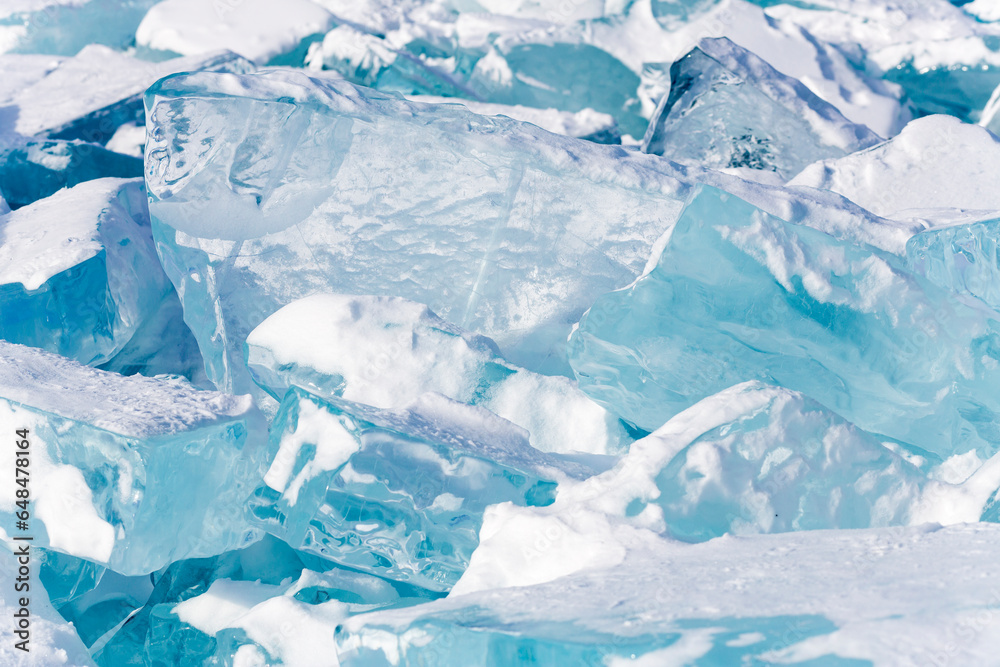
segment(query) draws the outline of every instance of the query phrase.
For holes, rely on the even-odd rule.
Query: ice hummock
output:
[[[312,69],[332,70],[354,83],[406,95],[442,95],[487,103],[576,112],[588,109],[613,116],[624,132],[639,136],[645,127],[636,93],[641,81],[639,76],[608,51],[589,43],[576,34],[556,31],[539,39],[518,40],[519,35],[491,34],[485,40],[477,29],[454,15],[445,18],[455,22],[437,35],[427,35],[428,39],[415,39],[400,25],[394,34],[385,35],[366,30],[356,24],[338,25],[320,41],[310,45],[305,62]]]
[[[907,259],[859,242],[779,220],[734,197],[706,187],[686,209],[653,269],[629,288],[598,298],[570,340],[570,358],[582,389],[601,404],[638,427],[650,431],[700,399],[739,382],[754,379],[804,393],[868,432],[882,434],[945,457],[975,449],[982,458],[996,452],[1000,443],[992,424],[1000,407],[989,389],[997,380],[998,313],[983,303],[961,297],[924,277]]]
[[[249,398],[196,390],[180,379],[127,377],[86,367],[74,361],[30,347],[0,342],[0,423],[6,433],[28,428],[31,466],[32,527],[36,545],[93,561],[125,575],[147,574],[181,558],[213,555],[250,542],[258,535],[243,516],[244,501],[260,477],[265,455],[263,419]],[[4,490],[3,513],[8,526],[13,526],[14,484]],[[0,469],[10,479],[14,479],[14,457],[6,457]]]
[[[103,179],[85,182],[0,217],[0,339],[41,348],[94,365],[106,362],[120,351],[171,291],[170,283],[160,268],[153,245],[144,189],[139,180]]]
[[[477,116],[458,106],[413,103],[336,80],[276,69],[248,76],[202,73],[165,78],[147,92],[150,138],[145,172],[160,260],[182,298],[186,320],[198,340],[213,383],[248,392],[254,387],[243,365],[243,344],[251,330],[280,307],[317,291],[399,296],[426,304],[446,320],[493,337],[511,362],[545,372],[565,371],[562,350],[570,328],[597,294],[629,284],[644,268],[651,246],[672,226],[685,185],[675,177],[676,165],[662,159],[558,136],[506,118]]]
[[[747,168],[774,171],[788,179],[810,163],[826,157],[839,157],[876,144],[881,140],[867,127],[850,122],[833,106],[819,98],[801,83],[780,73],[759,57],[724,38],[703,40],[693,50],[673,64],[670,69],[671,86],[654,113],[642,145],[642,151],[714,168]]]
[[[310,296],[283,307],[252,331],[246,342],[247,367],[255,381],[278,401],[294,385],[324,397],[339,397],[380,408],[399,408],[432,391],[464,403],[479,405],[527,430],[532,447],[543,451],[606,454],[618,453],[630,440],[619,420],[585,396],[568,378],[539,375],[505,362],[493,341],[446,322],[423,305],[399,298],[326,294]]]
[[[483,511],[491,504],[544,505],[552,502],[557,480],[593,474],[590,464],[560,458],[532,449],[523,430],[481,408],[458,403],[436,394],[426,394],[405,409],[381,410],[336,398],[322,399],[295,386],[286,395],[271,429],[269,468],[249,505],[255,523],[294,547],[311,552],[340,565],[437,591],[447,591],[462,574],[476,545]]]
[[[624,134],[641,139],[647,120],[665,90],[665,69],[706,37],[725,37],[760,56],[783,74],[794,77],[854,122],[865,124],[882,136],[891,136],[910,115],[900,105],[898,88],[852,66],[838,48],[816,37],[797,24],[767,16],[761,8],[742,0],[685,3],[642,0],[624,3],[521,3],[458,4],[424,3],[346,5],[341,2],[325,0],[323,4],[343,22],[321,40],[306,45],[308,67],[332,69],[353,82],[389,91],[446,95],[485,102],[550,107],[572,112],[588,106],[615,117]]]

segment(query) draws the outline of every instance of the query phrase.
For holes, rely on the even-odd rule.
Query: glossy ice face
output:
[[[242,516],[245,499],[258,479],[265,460],[263,419],[249,398],[199,391],[179,379],[128,377],[96,370],[41,350],[2,342],[0,346],[0,424],[9,435],[26,428],[32,480],[31,493],[36,545],[88,560],[125,575],[148,574],[179,558],[212,555],[253,541],[258,535]],[[13,526],[16,488],[10,485],[3,515]],[[6,458],[2,469],[9,479],[14,479],[14,456]]]
[[[997,381],[997,314],[991,309],[962,298],[924,276],[912,257],[901,257],[775,218],[738,199],[710,188],[703,190],[683,213],[655,268],[629,288],[598,299],[570,340],[570,358],[582,388],[594,399],[641,428],[653,430],[670,417],[704,397],[750,378],[803,392],[867,431],[889,436],[944,457],[974,449],[982,456],[992,455],[1000,445],[991,423],[999,407],[988,388]],[[909,242],[911,250],[919,245],[920,234]]]
[[[325,400],[294,387],[287,394],[271,428],[270,467],[249,503],[254,524],[288,543],[348,567],[438,591],[447,591],[463,572],[476,545],[483,511],[490,504],[510,502],[520,505],[551,504],[556,486],[552,476],[564,477],[559,461],[531,448],[523,430],[485,411],[429,393],[406,410],[381,410],[333,398]],[[581,474],[580,466],[570,465],[571,474]]]

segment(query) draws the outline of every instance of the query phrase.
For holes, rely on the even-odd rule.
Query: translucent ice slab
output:
[[[53,351],[88,364],[102,364],[120,351],[149,316],[156,311],[171,286],[160,268],[152,242],[144,191],[140,180],[101,179],[87,182],[0,217],[0,338]]]
[[[28,453],[31,508],[30,530],[35,544],[98,563],[125,575],[147,574],[179,558],[213,555],[253,540],[257,534],[244,520],[244,501],[261,477],[264,460],[263,419],[249,398],[195,390],[181,380],[122,376],[85,367],[73,361],[33,348],[0,342],[0,427],[13,438],[17,430],[27,430]],[[7,526],[14,526],[15,490],[21,488],[11,483],[2,494],[2,513]],[[0,462],[0,472],[14,481],[15,456]]]
[[[465,568],[476,545],[483,511],[490,504],[509,501],[519,505],[551,504],[557,484],[551,480],[593,473],[587,466],[562,460],[530,448],[525,431],[481,408],[456,403],[436,394],[427,394],[405,410],[387,411],[335,399],[324,400],[294,387],[287,394],[270,433],[271,466],[250,503],[255,523],[297,548],[312,552],[342,565],[438,591],[448,590]]]
[[[493,337],[511,362],[536,370],[565,368],[561,353],[570,327],[598,293],[628,284],[643,270],[650,248],[674,221],[682,185],[671,162],[558,136],[505,118],[479,116],[454,105],[420,105],[339,81],[274,70],[247,76],[202,73],[164,78],[146,94],[151,132],[146,168],[155,236],[165,269],[182,297],[186,319],[201,346],[210,378],[220,387],[254,388],[243,364],[243,344],[251,330],[280,307],[309,294],[325,291],[400,296],[424,303],[448,321]]]
[[[828,157],[839,157],[878,143],[879,139],[868,127],[851,123],[835,108],[818,97],[798,81],[782,74],[755,55],[724,38],[702,40],[696,48],[672,65],[670,70],[671,88],[654,113],[642,145],[642,151],[710,167],[745,167],[776,172],[789,179],[811,162]]]
[[[256,328],[247,339],[247,365],[255,381],[278,401],[293,384],[325,397],[337,397],[381,408],[401,407],[430,390],[461,402],[479,405],[529,431],[531,446],[543,451],[607,454],[618,452],[630,442],[619,420],[585,396],[568,378],[539,375],[510,364],[500,357],[492,340],[463,330],[437,317],[426,306],[399,298],[337,295],[330,294],[307,297],[282,308]]]
[[[952,523],[978,520],[1000,482],[993,460],[965,484],[957,485],[935,482],[924,475],[939,459],[868,434],[798,393],[750,381],[725,390],[681,412],[652,434],[636,442],[614,468],[578,483],[564,482],[554,503],[544,507],[492,506],[485,512],[479,546],[451,595],[490,588],[528,585],[583,570],[613,566],[634,544],[660,541],[664,536],[688,542],[701,542],[726,534],[749,535],[758,533],[872,527],[933,522]]]
[[[629,288],[597,300],[572,336],[570,356],[582,389],[603,405],[640,427],[650,431],[697,400],[738,382],[753,378],[803,392],[869,432],[886,434],[944,457],[974,449],[982,456],[992,455],[1000,445],[994,424],[1000,405],[989,388],[998,380],[998,314],[981,302],[962,297],[924,278],[909,260],[857,242],[835,238],[817,230],[780,221],[735,198],[707,187],[685,210],[655,268]]]

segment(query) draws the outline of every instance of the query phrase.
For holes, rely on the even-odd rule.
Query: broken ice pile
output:
[[[995,593],[1000,485],[997,199],[1000,16],[988,2],[663,0],[365,0],[162,0],[29,0],[0,11],[0,378],[0,429],[30,429],[39,660],[115,667],[154,664],[702,664],[839,662],[989,664],[1000,649]],[[3,534],[12,536],[14,499],[6,494]]]
[[[244,520],[245,499],[259,479],[264,462],[263,419],[249,398],[196,390],[180,379],[128,377],[89,368],[71,360],[33,348],[0,341],[0,424],[8,434],[18,429],[28,429],[34,544],[97,563],[128,576],[150,573],[180,558],[212,555],[253,541],[259,534]],[[13,526],[15,485],[4,486],[3,512],[7,526]],[[14,457],[6,457],[0,467],[8,479],[14,479]]]

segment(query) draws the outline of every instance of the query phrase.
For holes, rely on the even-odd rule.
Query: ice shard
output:
[[[179,558],[213,555],[254,540],[259,534],[247,524],[243,512],[246,497],[260,479],[265,456],[263,419],[249,398],[199,391],[179,379],[126,377],[93,369],[35,348],[0,342],[0,424],[6,433],[18,434],[18,451],[28,455],[7,457],[0,468],[8,479],[15,480],[15,459],[28,459],[33,544],[98,563],[127,576],[150,573]],[[16,488],[12,482],[2,494],[2,513],[8,526],[14,526]]]
[[[426,306],[399,298],[326,294],[310,296],[287,305],[259,325],[246,340],[247,366],[255,381],[278,401],[294,385],[326,397],[339,397],[380,408],[402,407],[429,390],[467,404],[479,405],[529,431],[530,445],[543,451],[608,454],[620,451],[630,441],[617,417],[589,399],[569,378],[539,375],[505,362],[491,339],[468,332],[437,317]]]
[[[956,293],[976,297],[1000,312],[1000,254],[997,242],[1000,229],[1000,219],[994,218],[989,220],[953,225],[915,235],[907,244],[907,252],[915,269],[932,281]]]
[[[0,217],[0,335],[2,339],[44,349],[91,364],[101,364],[119,352],[170,292],[170,284],[160,268],[153,245],[142,182],[134,180],[102,179],[83,183]]]
[[[773,171],[788,179],[812,162],[828,157],[839,157],[876,144],[881,140],[867,127],[850,122],[834,107],[818,97],[798,81],[782,74],[752,53],[723,38],[702,40],[696,48],[672,65],[670,72],[671,87],[652,117],[642,145],[642,151],[710,167],[741,167]]]
[[[673,224],[684,186],[671,162],[560,136],[505,118],[479,116],[453,105],[421,105],[339,81],[277,70],[244,76],[204,73],[174,76],[160,81],[147,92],[150,137],[145,168],[158,253],[184,304],[185,318],[199,342],[211,380],[221,388],[255,389],[243,363],[243,344],[252,329],[283,305],[318,291],[400,296],[420,302],[451,322],[494,338],[509,361],[536,371],[562,371],[565,335],[597,294],[629,284],[643,270],[650,248]]]
[[[269,468],[249,504],[256,524],[289,544],[347,567],[437,591],[447,591],[460,576],[477,544],[483,510],[490,504],[509,501],[519,505],[545,505],[552,502],[557,479],[586,476],[594,471],[588,465],[539,452],[529,446],[525,431],[483,409],[454,402],[439,395],[427,394],[402,410],[381,410],[335,398],[321,399],[294,386],[287,394],[271,429]]]
[[[38,551],[41,555],[38,578],[50,593],[51,602],[63,618],[72,623],[81,640],[92,651],[96,645],[130,615],[141,609],[149,598],[154,586],[149,575],[126,577],[93,562],[46,549]]]
[[[783,222],[734,197],[706,187],[686,209],[655,267],[631,287],[599,298],[570,339],[570,358],[583,391],[636,426],[650,431],[700,399],[739,382],[754,379],[800,391],[867,431],[886,435],[944,457],[974,449],[983,457],[992,455],[1000,445],[994,422],[1000,406],[989,389],[998,379],[998,313],[979,300],[963,298],[924,277],[909,260],[856,241],[835,238],[816,229]]]
[[[97,367],[101,369],[127,375],[141,374],[146,376],[165,375],[181,376],[200,388],[209,389],[214,388],[205,373],[204,363],[193,335],[183,320],[183,311],[177,294],[171,289],[158,306],[145,320],[121,350],[110,359]]]

